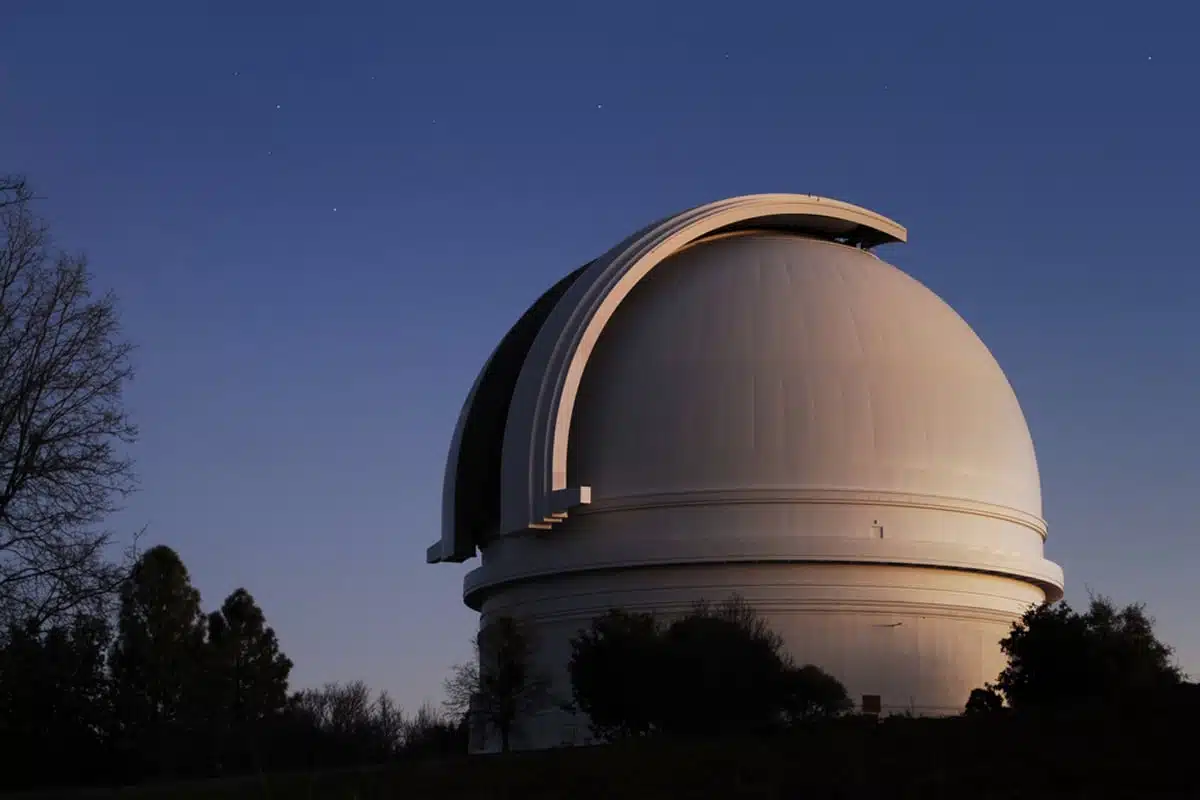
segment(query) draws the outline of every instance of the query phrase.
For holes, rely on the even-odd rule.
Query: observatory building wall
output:
[[[698,600],[720,601],[737,592],[783,637],[786,650],[801,664],[814,663],[840,679],[857,705],[864,695],[879,695],[883,713],[953,714],[961,711],[972,689],[994,680],[1004,665],[997,644],[1022,611],[1045,597],[1034,586],[1008,578],[935,569],[846,565],[746,565],[737,566],[669,567],[574,576],[568,580],[545,580],[512,587],[484,603],[482,624],[501,614],[520,618],[528,624],[537,649],[535,667],[551,681],[551,701],[543,711],[524,721],[513,743],[530,749],[590,742],[586,718],[563,711],[558,706],[572,697],[567,667],[571,638],[610,608],[656,613],[665,623],[688,612]]]
[[[464,580],[464,601],[488,621],[506,614],[528,622],[536,644],[535,663],[554,681],[554,704],[518,724],[514,747],[543,747],[587,741],[587,724],[559,707],[571,699],[566,670],[570,638],[611,607],[678,617],[698,603],[742,595],[780,635],[796,661],[818,665],[843,682],[856,702],[877,695],[883,710],[942,715],[961,711],[972,689],[996,678],[1004,664],[999,642],[1030,605],[1062,597],[1062,569],[1045,558],[1040,480],[1032,439],[1012,386],[986,346],[954,310],[919,282],[868,252],[874,245],[905,240],[904,228],[864,209],[809,196],[761,195],[712,203],[651,225],[552,287],[519,321],[487,363],[463,409],[446,468],[442,538],[426,552],[429,561],[481,559]],[[486,736],[472,747],[491,749]]]

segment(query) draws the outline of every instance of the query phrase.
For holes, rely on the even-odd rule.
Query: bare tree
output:
[[[403,722],[403,735],[404,749],[412,754],[466,752],[465,729],[461,715],[453,715],[426,702],[418,709],[417,713]]]
[[[443,686],[446,694],[445,708],[452,714],[473,717],[496,731],[500,737],[502,752],[509,752],[513,728],[521,717],[547,706],[551,701],[548,681],[533,668],[531,656],[533,650],[530,630],[511,617],[501,617],[483,627],[475,641],[476,660],[456,666]]]
[[[29,188],[26,180],[23,176],[15,175],[0,175],[0,209],[23,203],[27,203],[33,199],[32,193]]]
[[[380,693],[371,705],[371,717],[375,734],[383,749],[388,757],[394,756],[400,749],[403,744],[407,730],[407,721],[401,709],[386,690]]]
[[[97,527],[134,486],[132,466],[122,447],[134,441],[137,433],[122,404],[122,389],[131,378],[130,344],[123,340],[113,295],[93,296],[85,259],[53,249],[47,229],[32,210],[33,195],[22,178],[0,176],[0,623],[33,620],[42,623],[111,597],[128,569],[109,560],[110,533]]]
[[[328,683],[318,689],[307,689],[293,695],[290,702],[293,712],[314,729],[325,735],[345,757],[370,762],[385,761],[397,755],[403,746],[409,724],[400,708],[385,690],[373,698],[371,690],[362,680],[357,680],[345,683]]]
[[[476,659],[453,666],[449,677],[445,679],[443,686],[446,697],[443,703],[443,708],[448,715],[458,718],[464,718],[470,713],[473,699],[480,690],[480,686],[478,662],[478,649],[476,644]]]

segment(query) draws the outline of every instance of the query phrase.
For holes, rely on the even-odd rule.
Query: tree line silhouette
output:
[[[569,701],[552,694],[549,681],[537,671],[530,656],[536,650],[535,631],[510,617],[500,617],[485,625],[477,639],[478,660],[458,667],[446,684],[448,710],[472,723],[478,734],[495,734],[501,751],[507,751],[520,720],[554,708],[585,714],[595,743],[645,738],[689,738],[778,735],[812,723],[848,716],[879,717],[858,713],[840,680],[813,664],[798,665],[785,650],[782,638],[736,593],[716,607],[701,601],[691,612],[668,623],[656,615],[614,609],[597,618],[571,640]],[[1140,604],[1118,607],[1106,597],[1093,597],[1086,611],[1078,612],[1062,601],[1030,607],[1000,643],[1008,664],[995,680],[971,691],[963,715],[976,718],[1012,716],[1100,716],[1110,720],[1200,712],[1200,686],[1189,682],[1173,660],[1171,648],[1155,637],[1152,620]]]
[[[406,718],[386,694],[375,696],[359,682],[288,693],[291,665],[250,593],[239,588],[207,615],[179,557],[166,546],[115,554],[115,539],[103,522],[137,486],[128,449],[139,435],[123,404],[123,390],[132,377],[132,344],[123,337],[115,296],[94,291],[86,259],[57,247],[36,208],[39,199],[23,176],[0,174],[0,754],[0,788],[46,784],[134,782],[150,778],[209,775],[251,770],[365,763],[417,751],[459,750],[464,733],[439,710],[428,708]]]
[[[479,658],[456,668],[447,682],[446,709],[423,708],[410,718],[384,693],[375,695],[360,681],[289,693],[290,662],[249,591],[238,589],[207,615],[183,563],[172,549],[158,545],[139,556],[119,590],[114,621],[84,612],[63,623],[11,625],[0,643],[0,750],[8,757],[0,788],[129,784],[147,781],[379,764],[417,757],[466,753],[470,722],[496,733],[504,751],[520,718],[556,703],[547,680],[533,665],[533,631],[511,617],[500,617],[479,631]],[[702,604],[668,624],[651,614],[611,610],[574,636],[568,668],[572,696],[562,707],[587,714],[596,741],[772,736],[855,713],[843,685],[815,665],[798,666],[784,650],[782,640],[743,600],[735,596],[716,607]],[[1099,714],[1111,718],[1200,709],[1197,685],[1186,683],[1141,606],[1118,607],[1098,597],[1080,614],[1063,602],[1030,608],[1002,643],[1009,664],[995,681],[973,691],[964,715],[980,719],[1054,712]]]
[[[568,667],[571,694],[565,698],[555,694],[551,680],[538,669],[532,657],[537,648],[535,630],[510,616],[499,616],[483,626],[476,638],[476,659],[455,668],[445,684],[447,712],[467,721],[483,744],[489,734],[497,738],[500,752],[508,751],[521,721],[555,710],[584,714],[594,741],[601,742],[659,734],[670,736],[703,736],[777,732],[805,720],[835,716],[854,707],[841,683],[814,665],[797,666],[785,650],[782,638],[736,593],[716,607],[701,601],[688,613],[668,623],[654,614],[612,609],[573,636]]]
[[[273,770],[322,768],[385,762],[411,754],[465,752],[464,728],[439,711],[427,707],[407,718],[385,692],[374,696],[361,681],[289,693],[288,680],[292,666],[250,593],[240,588],[228,596],[219,609],[205,615],[186,568],[172,549],[159,545],[141,555],[121,589],[115,627],[102,617],[81,614],[65,624],[10,626],[0,649],[0,751],[6,754],[6,767],[0,774],[4,788],[26,788],[42,784],[126,784],[155,779],[201,777]]]
[[[808,720],[832,717],[854,708],[843,684],[814,664],[797,665],[784,648],[783,639],[736,593],[716,607],[701,602],[687,615],[664,625],[652,614],[611,610],[573,640],[569,669],[575,707],[589,716],[592,733],[602,741],[658,734],[681,737],[775,733]]]

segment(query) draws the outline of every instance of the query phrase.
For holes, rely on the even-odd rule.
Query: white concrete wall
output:
[[[536,667],[552,679],[557,701],[570,700],[570,685],[566,670],[570,639],[592,619],[610,608],[655,612],[668,618],[685,613],[699,600],[720,601],[736,591],[763,615],[799,663],[815,663],[841,680],[857,703],[864,694],[880,694],[885,711],[943,715],[961,711],[972,689],[996,678],[1005,663],[999,646],[1011,623],[1031,605],[1042,601],[1045,593],[1029,584],[999,576],[907,567],[837,565],[733,565],[683,568],[668,567],[574,576],[512,586],[494,595],[484,604],[483,623],[498,615],[513,615],[531,624],[538,645]],[[587,721],[550,708],[535,719],[524,720],[513,747],[529,748],[588,743]]]

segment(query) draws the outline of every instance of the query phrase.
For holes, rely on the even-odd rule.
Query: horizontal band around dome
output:
[[[509,584],[580,573],[653,567],[714,565],[719,564],[829,564],[897,566],[942,569],[1010,577],[1040,586],[1052,600],[1062,597],[1063,573],[1059,566],[1039,556],[1005,552],[953,543],[866,539],[849,537],[757,535],[741,531],[736,541],[720,536],[642,540],[636,553],[626,552],[615,558],[610,546],[574,547],[566,551],[533,547],[523,548],[520,557],[504,557],[471,571],[464,579],[464,602],[478,609],[483,594]],[[519,537],[510,537],[492,546],[511,549]]]
[[[1010,624],[1014,616],[1014,610],[982,608],[978,606],[895,600],[848,600],[840,596],[835,599],[798,598],[793,596],[780,600],[765,600],[756,595],[752,602],[757,613],[764,617],[780,618],[786,615],[840,615],[844,616],[921,617]],[[544,613],[506,604],[498,606],[492,613],[498,615],[511,615],[539,625],[567,622],[576,623],[583,629],[592,620],[611,610],[612,603],[595,602],[591,604],[579,603],[568,610],[552,613]],[[687,614],[695,609],[696,601],[687,599],[646,599],[639,602],[622,598],[619,605],[623,611],[667,616]],[[722,587],[713,587],[712,595],[700,595],[714,605],[728,599],[731,594]]]
[[[960,513],[991,518],[1016,524],[1034,531],[1045,540],[1047,533],[1047,523],[1039,517],[1013,508],[961,498],[891,491],[829,488],[813,489],[776,488],[701,490],[682,492],[643,494],[589,500],[589,504],[580,506],[572,513],[580,515],[632,510],[693,506],[748,504],[849,504],[863,506],[903,507]]]

